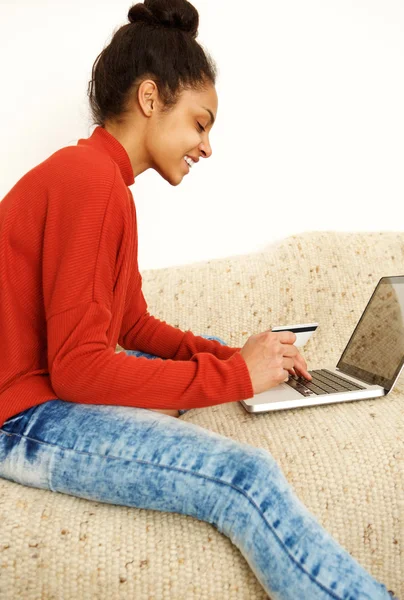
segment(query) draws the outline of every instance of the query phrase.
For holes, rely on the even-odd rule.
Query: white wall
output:
[[[263,0],[247,4],[239,0],[193,0],[200,15],[199,41],[213,56],[219,67],[217,90],[219,99],[218,118],[211,135],[213,153],[210,160],[201,160],[179,186],[173,187],[151,169],[138,177],[133,187],[139,223],[139,265],[141,270],[188,263],[255,251],[289,235],[309,230],[403,230],[404,165],[404,3],[400,0]],[[23,174],[57,150],[91,134],[87,92],[93,62],[118,27],[126,23],[130,0],[85,0],[68,2],[0,0],[1,80],[0,107],[2,122],[0,195],[1,199]]]

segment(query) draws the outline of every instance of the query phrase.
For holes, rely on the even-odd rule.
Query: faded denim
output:
[[[391,596],[384,585],[378,582],[328,534],[297,497],[271,454],[266,450],[233,440],[191,423],[146,409],[121,406],[77,404],[56,398],[11,417],[0,430],[0,477],[28,486],[62,493],[100,502],[188,515],[211,524],[238,548],[261,584],[272,600],[330,600],[391,600]],[[136,351],[124,351],[130,355],[156,357]],[[213,336],[203,336],[224,343],[221,339]]]

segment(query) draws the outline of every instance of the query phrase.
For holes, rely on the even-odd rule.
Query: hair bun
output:
[[[131,23],[142,22],[154,25],[159,25],[168,28],[177,29],[190,34],[195,38],[197,37],[199,22],[199,16],[197,10],[186,0],[145,0],[144,3],[138,3],[131,7],[128,13],[128,18]]]

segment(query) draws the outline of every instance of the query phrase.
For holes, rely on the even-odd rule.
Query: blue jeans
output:
[[[384,585],[378,582],[328,534],[297,497],[271,454],[266,450],[233,440],[181,419],[146,409],[122,406],[80,404],[56,398],[26,410],[8,419],[0,430],[0,477],[28,486],[63,493],[99,502],[188,515],[211,524],[238,548],[263,587],[272,600],[294,600],[298,598],[314,600],[392,600]],[[130,355],[154,357],[137,351],[124,351]],[[203,336],[225,344],[220,338]]]

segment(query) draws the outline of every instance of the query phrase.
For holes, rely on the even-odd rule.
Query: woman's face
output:
[[[185,175],[198,168],[197,164],[190,168],[184,159],[187,154],[197,160],[210,157],[212,153],[209,138],[210,132],[217,115],[218,99],[214,85],[210,84],[204,91],[183,91],[176,105],[168,113],[163,113],[157,87],[154,81],[149,79],[142,82],[126,113],[120,119],[105,122],[105,129],[113,135],[125,148],[132,164],[134,177],[151,168],[155,170],[173,186],[179,185]]]
[[[153,110],[157,108],[156,115],[148,120],[144,138],[146,153],[150,160],[150,168],[154,169],[172,185],[176,186],[181,182],[184,176],[198,168],[197,164],[190,168],[184,159],[186,155],[192,157],[197,161],[201,158],[211,157],[212,151],[209,139],[209,135],[217,114],[218,106],[218,97],[214,86],[210,85],[205,91],[201,92],[187,90],[183,92],[176,106],[169,113],[159,113],[158,108],[158,102],[153,104]]]

